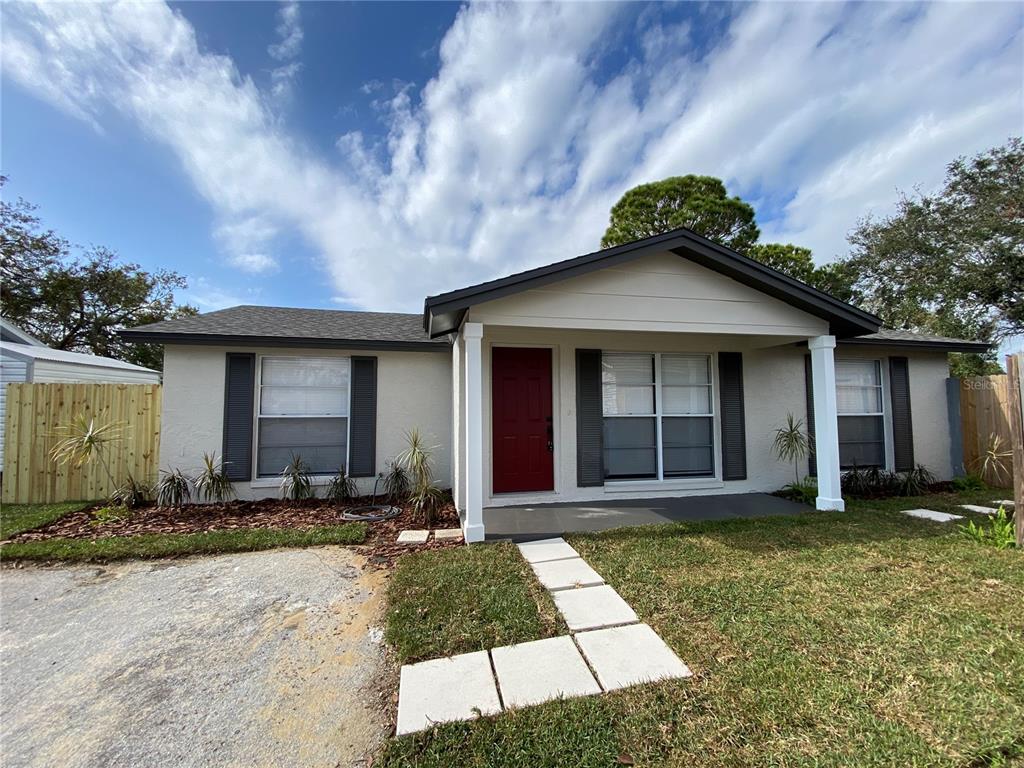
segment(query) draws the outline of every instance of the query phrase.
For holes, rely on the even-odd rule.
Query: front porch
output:
[[[580,503],[569,502],[483,508],[483,520],[487,540],[510,539],[517,542],[561,536],[568,533],[601,531],[619,527],[665,523],[752,518],[800,514],[809,511],[808,507],[764,492],[716,495],[645,499],[625,499]]]

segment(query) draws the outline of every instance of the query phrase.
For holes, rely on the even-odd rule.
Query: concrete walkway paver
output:
[[[1013,508],[1015,505],[1015,501],[1012,499],[1005,499],[1001,500],[994,500],[990,503],[997,505],[1000,505],[1009,508]]]
[[[600,575],[583,560],[577,557],[572,559],[541,562],[530,565],[542,586],[551,591],[600,585],[605,582]]]
[[[960,507],[969,511],[982,514],[994,515],[998,512],[997,508],[983,506],[970,504],[962,504]]]
[[[537,563],[556,560],[579,558],[579,554],[560,537],[516,544],[523,556],[531,565]]]
[[[396,734],[401,735],[429,728],[436,723],[473,719],[477,709],[483,716],[502,712],[487,650],[469,653],[403,666],[400,675],[399,702]]]
[[[903,511],[903,514],[914,517],[942,523],[963,519],[963,516],[925,509],[912,509]]]
[[[429,530],[405,530],[400,532],[397,538],[397,543],[404,544],[421,544],[427,542],[429,535]]]
[[[493,649],[491,653],[501,695],[506,708],[535,705],[560,697],[576,697],[601,693],[601,689],[570,636],[562,636]]]
[[[580,633],[575,635],[575,639],[605,690],[613,690],[641,683],[673,678],[684,678],[693,675],[689,669],[657,634],[652,628],[644,623]]]
[[[450,529],[439,529],[434,531],[434,536],[435,540],[454,540],[462,538],[463,534],[462,530],[459,528],[454,528]]]
[[[586,588],[551,592],[556,606],[562,614],[571,632],[575,632],[637,622],[637,615],[624,599],[610,586],[603,585]]]

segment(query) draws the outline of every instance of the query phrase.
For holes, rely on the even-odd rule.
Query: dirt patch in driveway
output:
[[[97,567],[4,569],[0,576],[0,669],[4,682],[0,700],[5,766],[359,766],[388,733],[394,671],[382,641],[385,570],[367,567],[363,557],[347,548],[327,547]]]

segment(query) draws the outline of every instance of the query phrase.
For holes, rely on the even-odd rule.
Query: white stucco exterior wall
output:
[[[257,348],[190,345],[167,345],[164,357],[164,386],[160,464],[162,469],[180,468],[185,474],[193,473],[201,467],[203,452],[222,453],[226,352],[239,352],[275,356],[294,355],[324,357],[357,355],[378,357],[377,445],[376,464],[377,472],[386,472],[388,462],[405,448],[405,432],[418,426],[428,446],[434,446],[433,469],[439,485],[448,488],[452,474],[451,451],[452,419],[452,359],[449,352],[358,351],[306,348]],[[248,499],[278,496],[278,485],[275,478],[235,483],[238,498]],[[374,478],[358,478],[360,492],[371,493]]]

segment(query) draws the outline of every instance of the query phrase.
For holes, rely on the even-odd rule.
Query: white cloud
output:
[[[276,32],[280,40],[268,47],[268,55],[283,63],[271,71],[271,94],[277,101],[287,101],[291,96],[295,81],[302,67],[301,63],[293,60],[300,54],[304,35],[300,21],[300,10],[298,0],[285,0],[278,12],[278,24]]]
[[[262,304],[260,290],[251,288],[241,293],[232,291],[219,284],[215,284],[203,275],[190,280],[189,288],[179,297],[182,302],[195,306],[202,312],[208,312],[244,304]]]
[[[657,6],[640,16],[641,50],[610,75],[600,63],[632,14],[619,4],[564,4],[470,5],[461,9],[439,46],[440,69],[421,89],[399,83],[388,97],[382,83],[368,83],[385,130],[377,139],[354,131],[337,139],[339,157],[317,154],[294,138],[275,111],[273,93],[264,93],[227,58],[201,51],[188,21],[165,6],[152,4],[5,6],[4,71],[70,114],[102,125],[102,111],[111,107],[135,119],[144,132],[171,147],[223,223],[217,232],[229,261],[269,253],[278,231],[297,231],[316,249],[340,299],[366,308],[418,310],[423,296],[595,249],[614,201],[630,185],[675,174],[706,173],[725,178],[731,190],[767,207],[785,202],[778,219],[763,224],[764,236],[811,246],[821,261],[845,250],[845,235],[861,214],[890,211],[898,187],[938,184],[950,159],[1001,143],[1024,123],[1020,62],[1023,51],[1019,5],[907,5],[769,4],[740,6],[734,18],[718,19],[728,30],[709,46],[696,39],[698,25],[662,26]],[[288,66],[302,45],[297,8],[282,8],[277,58]]]

